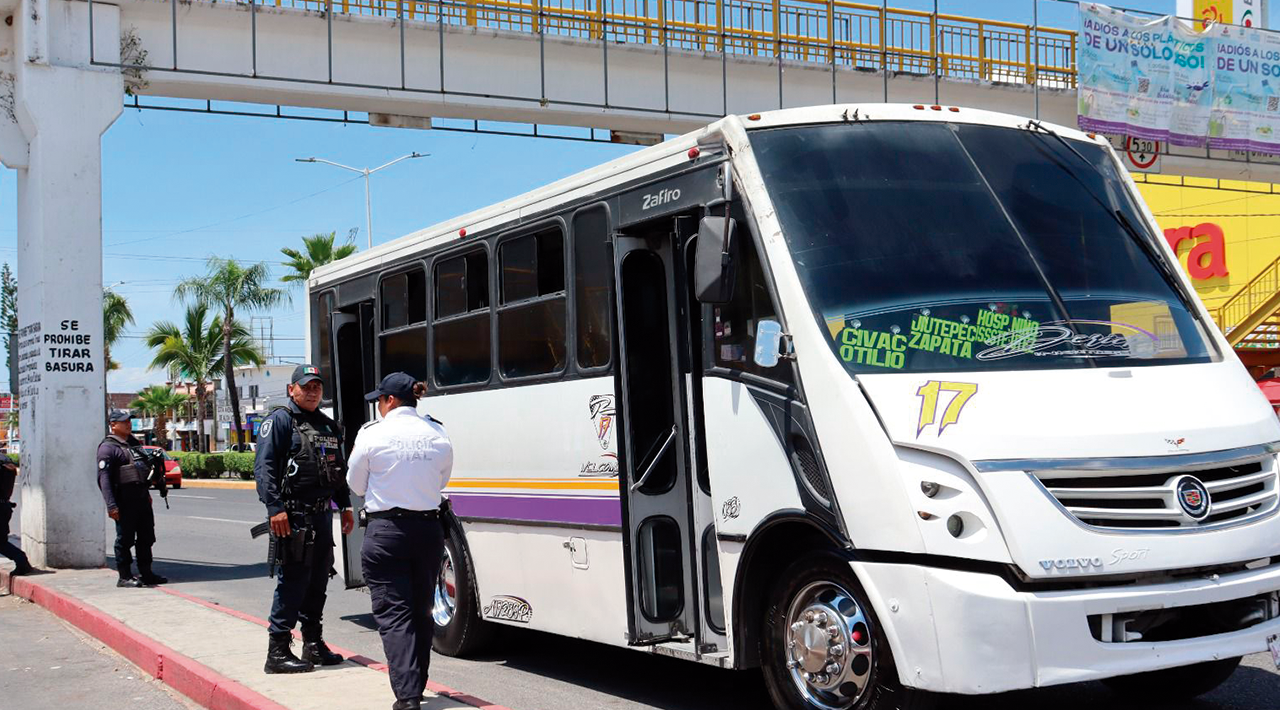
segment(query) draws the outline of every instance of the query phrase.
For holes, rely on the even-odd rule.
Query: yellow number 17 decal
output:
[[[939,436],[951,424],[957,423],[964,406],[976,392],[979,386],[975,383],[936,381],[928,381],[917,390],[917,394],[921,399],[921,405],[918,424],[917,438],[929,425],[935,424],[940,392],[954,392],[953,396],[944,410],[938,431]]]

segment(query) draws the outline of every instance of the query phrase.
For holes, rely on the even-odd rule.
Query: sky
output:
[[[388,241],[474,209],[478,209],[634,151],[635,147],[537,138],[494,136],[281,119],[222,116],[128,108],[102,138],[104,283],[128,298],[137,322],[111,354],[123,366],[108,377],[110,392],[132,392],[165,379],[163,372],[148,369],[152,355],[139,338],[157,320],[180,321],[184,307],[172,299],[173,286],[182,279],[203,274],[209,256],[268,263],[276,277],[283,275],[281,247],[300,248],[302,236],[336,231],[341,243],[355,227],[357,245],[365,245],[364,185],[361,175],[325,165],[298,163],[295,158],[316,156],[355,167],[374,167],[411,152],[430,153],[430,157],[403,162],[372,177],[374,244]],[[303,289],[295,286],[290,304],[259,315],[272,317],[276,355],[297,363],[304,356]],[[1034,0],[939,0],[939,12],[1030,23]],[[0,168],[0,259],[16,267],[16,172]],[[1076,28],[1077,6],[1057,0],[1039,0],[1040,22],[1047,26]],[[1174,0],[1129,0],[1116,6],[1159,12],[1174,12]],[[894,0],[891,7],[933,10],[933,0]]]

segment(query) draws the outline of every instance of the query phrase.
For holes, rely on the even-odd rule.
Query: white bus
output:
[[[941,693],[980,694],[1098,679],[1146,699],[1198,695],[1223,682],[1246,654],[1277,650],[1280,631],[1280,521],[1277,479],[1280,423],[1206,312],[1114,153],[1102,138],[1026,119],[962,107],[843,104],[724,118],[706,128],[319,269],[309,283],[310,351],[334,389],[327,395],[350,440],[371,413],[361,397],[385,373],[405,370],[433,388],[419,406],[446,424],[456,450],[446,557],[434,606],[438,652],[465,656],[495,624],[515,625],[737,669],[761,667],[774,704],[784,710],[925,707]],[[359,585],[358,533],[345,540],[344,577]]]

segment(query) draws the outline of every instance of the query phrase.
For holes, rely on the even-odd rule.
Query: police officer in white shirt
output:
[[[362,569],[371,593],[373,615],[378,624],[388,664],[391,685],[397,699],[392,710],[418,710],[426,687],[434,628],[432,613],[435,587],[443,554],[443,529],[438,514],[444,488],[452,474],[453,450],[442,423],[417,413],[417,399],[426,393],[426,383],[416,383],[410,375],[398,371],[385,377],[377,389],[366,396],[369,401],[376,400],[381,419],[366,424],[358,433],[349,461],[347,480],[352,493],[364,496],[368,522],[362,549]]]

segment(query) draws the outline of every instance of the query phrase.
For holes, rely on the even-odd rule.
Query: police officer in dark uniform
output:
[[[140,442],[131,435],[131,413],[127,410],[113,410],[109,416],[110,433],[100,444],[97,451],[98,483],[106,504],[108,515],[115,523],[117,534],[114,550],[119,578],[116,586],[136,588],[167,583],[167,579],[153,572],[151,547],[155,542],[155,525],[150,488],[156,477],[157,461],[143,450]],[[136,550],[139,576],[133,577],[131,547]],[[159,474],[159,485],[164,486],[162,467]]]
[[[5,454],[0,454],[0,554],[14,561],[15,566],[10,575],[17,576],[31,574],[36,571],[20,548],[8,541],[9,524],[15,506],[11,501],[15,485],[18,468]]]
[[[340,665],[344,659],[329,649],[322,638],[322,618],[327,586],[334,560],[331,502],[341,510],[343,535],[349,533],[354,525],[346,480],[340,425],[318,410],[324,388],[317,367],[303,364],[295,369],[288,390],[290,403],[273,411],[261,424],[254,469],[259,498],[266,507],[271,530],[279,550],[291,550],[281,564],[269,620],[269,649],[264,669],[266,673],[292,673],[312,671],[315,665]],[[304,644],[300,660],[290,649],[293,628],[300,620]]]
[[[426,392],[426,383],[416,383],[410,375],[399,371],[386,376],[377,389],[366,396],[368,401],[376,401],[381,418],[362,427],[354,444],[347,478],[351,490],[365,497],[365,509],[369,520],[362,550],[362,569],[371,593],[372,607],[387,658],[389,679],[397,699],[392,710],[419,710],[427,681],[434,630],[433,597],[441,565],[444,532],[439,515],[443,491],[452,474],[453,446],[441,422],[417,412],[417,402]]]

